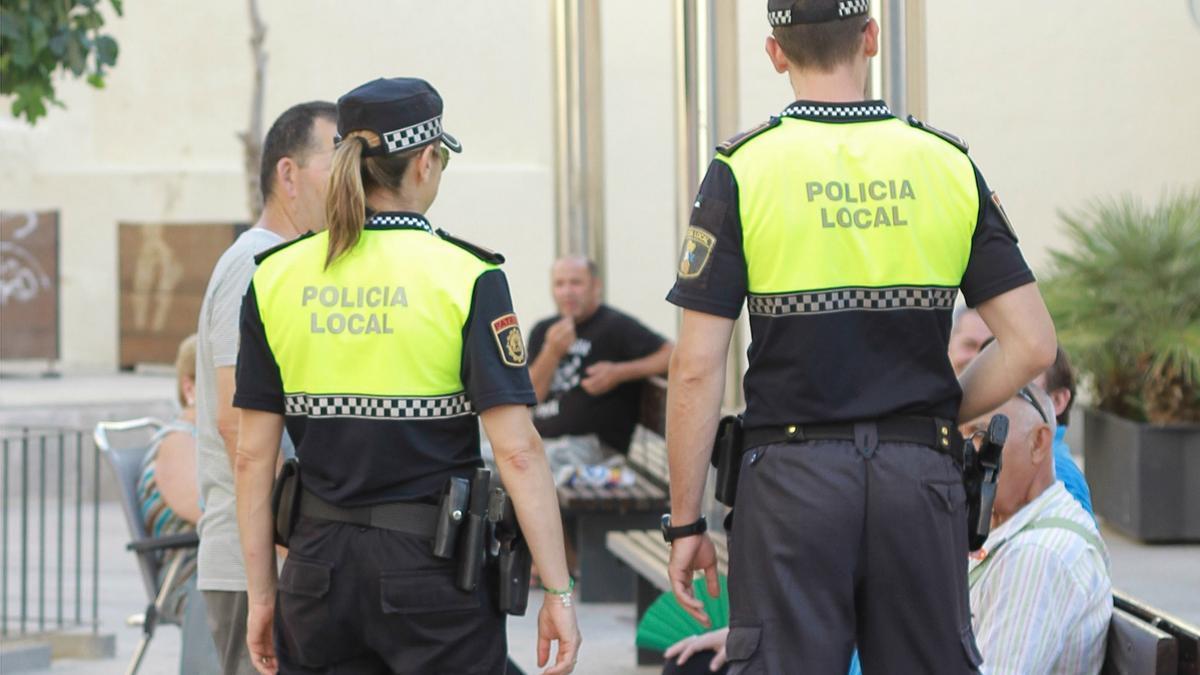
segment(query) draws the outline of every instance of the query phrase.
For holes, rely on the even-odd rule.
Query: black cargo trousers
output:
[[[874,423],[855,424],[855,440],[779,443],[748,449],[743,457],[730,536],[729,582],[731,619],[727,648],[731,674],[791,673],[846,674],[852,650],[857,643],[865,675],[888,673],[933,675],[975,673],[981,661],[971,628],[967,581],[966,499],[959,468],[949,456],[915,443],[878,442]]]
[[[432,556],[430,541],[406,533],[302,517],[289,541],[289,554],[280,573],[276,603],[274,644],[281,674],[301,673],[372,674],[504,674],[506,661],[506,615],[497,610],[494,569],[485,568],[475,591],[467,594],[455,586],[455,563]]]

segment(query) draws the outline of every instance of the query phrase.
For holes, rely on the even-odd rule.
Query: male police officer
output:
[[[997,406],[1054,361],[1054,329],[1001,208],[957,139],[924,125],[895,119],[883,101],[862,101],[870,58],[878,52],[878,24],[867,16],[867,0],[770,0],[766,50],[777,73],[787,73],[798,99],[778,117],[722,145],[700,188],[670,301],[684,309],[680,338],[670,369],[668,421],[672,511],[663,533],[673,543],[669,571],[676,597],[703,621],[703,608],[690,591],[693,571],[705,570],[711,594],[716,591],[715,554],[700,513],[703,486],[724,384],[724,362],[734,321],[746,299],[753,338],[745,382],[745,445],[731,537],[730,576],[731,630],[726,649],[732,672],[844,672],[857,642],[865,672],[966,673],[980,664],[971,631],[966,589],[966,508],[955,419],[972,419]],[[958,287],[998,337],[957,381],[945,352]]]

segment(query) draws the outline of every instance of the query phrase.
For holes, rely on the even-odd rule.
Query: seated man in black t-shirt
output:
[[[580,256],[557,259],[552,268],[552,292],[559,314],[536,323],[529,335],[529,369],[539,403],[534,412],[535,426],[544,438],[592,436],[599,441],[561,444],[566,456],[555,457],[554,443],[546,444],[553,464],[596,463],[603,459],[602,448],[626,454],[637,421],[639,400],[638,380],[666,373],[673,344],[628,315],[601,303],[601,282],[594,262]]]

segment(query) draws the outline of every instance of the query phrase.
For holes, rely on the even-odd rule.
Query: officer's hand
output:
[[[586,376],[580,383],[581,387],[589,394],[593,396],[600,396],[612,390],[621,383],[618,364],[607,361],[602,361],[589,366],[586,371]]]
[[[546,347],[560,358],[566,354],[576,339],[575,325],[572,317],[564,316],[552,325],[547,331],[545,341]]]
[[[702,570],[706,577],[708,594],[714,598],[719,597],[720,589],[715,548],[707,533],[677,539],[672,543],[668,569],[668,573],[674,595],[677,600],[684,609],[706,627],[711,626],[711,619],[706,614],[703,603],[694,596],[693,583],[694,572]]]
[[[573,607],[563,605],[558,597],[548,594],[544,598],[538,618],[538,645],[537,649],[538,667],[544,667],[549,659],[551,642],[558,640],[558,647],[554,665],[545,670],[543,675],[566,675],[574,670],[581,641],[581,636],[579,632]]]
[[[669,660],[678,656],[676,664],[682,666],[696,653],[711,650],[716,652],[715,656],[710,660],[709,669],[714,672],[720,669],[726,663],[726,655],[725,646],[729,630],[727,627],[698,635],[689,636],[677,642],[666,650],[664,657]]]
[[[279,669],[274,649],[273,638],[273,625],[274,605],[250,604],[247,622],[247,644],[253,665],[257,671],[263,675],[275,675]]]

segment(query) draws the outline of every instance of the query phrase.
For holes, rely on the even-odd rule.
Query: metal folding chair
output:
[[[126,548],[135,553],[147,595],[150,601],[144,614],[130,617],[129,625],[142,625],[142,636],[126,671],[127,675],[134,675],[138,670],[158,625],[164,623],[183,627],[183,613],[167,604],[168,599],[195,574],[195,560],[182,555],[176,556],[163,574],[163,552],[176,549],[195,548],[198,544],[198,535],[192,532],[153,538],[146,531],[140,511],[137,488],[144,458],[153,446],[153,437],[167,425],[155,418],[140,418],[121,422],[101,422],[96,426],[94,434],[96,446],[103,454],[118,481],[122,507],[132,540]],[[152,435],[149,441],[125,447],[114,447],[108,435],[115,433],[148,432]],[[200,599],[199,594],[192,593],[189,601]]]

